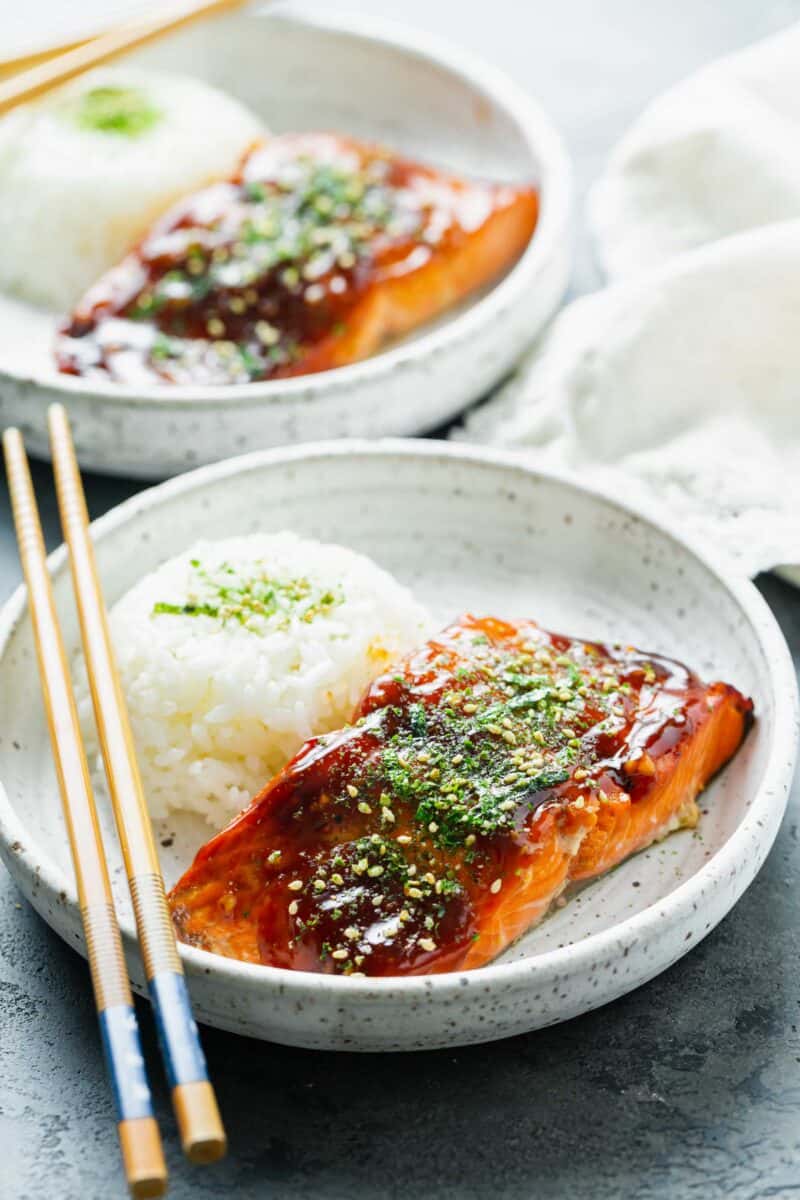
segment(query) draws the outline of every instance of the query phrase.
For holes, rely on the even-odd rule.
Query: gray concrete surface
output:
[[[717,931],[662,977],[610,1006],[559,1028],[485,1047],[393,1058],[328,1055],[289,1050],[206,1030],[205,1044],[231,1137],[230,1157],[212,1169],[194,1169],[180,1161],[165,1087],[156,1075],[158,1108],[173,1168],[172,1197],[294,1200],[489,1198],[555,1200],[778,1198],[800,1195],[800,935],[798,923],[800,789],[796,785],[789,814],[771,856],[752,888]],[[648,98],[702,62],[800,18],[800,0],[563,0],[547,4],[521,0],[406,0],[404,5],[349,0],[347,7],[380,12],[454,37],[502,65],[544,101],[567,136],[582,191],[616,138]],[[31,912],[0,867],[0,1196],[5,1200],[110,1200],[122,1194],[111,1101],[104,1075],[85,964]],[[800,594],[770,576],[759,583],[800,659]],[[5,495],[0,500],[0,597],[17,582],[18,570]],[[133,484],[94,477],[88,486],[95,516],[136,489]],[[48,469],[35,470],[51,543],[56,544],[54,504]],[[574,291],[590,290],[597,281],[584,237],[576,266]],[[147,1005],[138,1005],[148,1054],[155,1059],[153,1023]]]

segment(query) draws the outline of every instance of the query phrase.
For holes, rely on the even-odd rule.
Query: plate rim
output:
[[[117,402],[135,410],[210,408],[220,405],[232,409],[253,406],[286,406],[369,383],[378,384],[394,371],[451,350],[472,339],[496,311],[513,305],[554,257],[559,239],[566,238],[572,246],[573,171],[564,140],[542,104],[502,70],[473,52],[453,45],[442,37],[393,20],[345,12],[336,13],[314,7],[282,12],[266,7],[230,13],[225,21],[270,21],[290,28],[329,31],[394,49],[443,68],[488,95],[512,118],[541,163],[540,204],[536,228],[525,250],[511,269],[483,296],[440,325],[362,361],[295,378],[231,385],[175,385],[170,387],[100,382],[53,371],[0,365],[0,380],[18,387],[45,388],[61,394],[65,400],[74,395],[100,403]]]
[[[707,887],[714,890],[736,868],[744,882],[716,920],[729,911],[754,878],[774,842],[786,807],[797,755],[800,712],[797,681],[790,651],[773,613],[754,585],[723,558],[646,504],[627,504],[603,489],[578,482],[563,471],[536,468],[517,453],[474,445],[419,439],[347,439],[260,450],[205,466],[139,492],[91,523],[93,541],[105,537],[143,512],[184,493],[201,492],[207,484],[262,468],[311,459],[356,456],[427,458],[505,468],[511,472],[564,484],[576,492],[612,507],[625,517],[643,521],[693,555],[736,600],[755,635],[768,672],[775,703],[763,776],[743,817],[724,845],[689,877],[665,897],[636,914],[570,944],[508,963],[491,963],[477,969],[411,977],[347,978],[244,963],[179,943],[181,958],[189,973],[215,977],[225,982],[268,992],[271,986],[287,997],[308,990],[336,999],[404,998],[432,991],[444,996],[466,986],[504,985],[509,988],[530,982],[538,973],[552,974],[560,969],[572,974],[636,941],[659,921],[671,927],[691,911]],[[12,860],[54,900],[77,909],[76,884],[45,854],[36,859],[27,846],[28,835],[0,780],[0,850],[13,878]],[[19,586],[0,609],[0,664],[18,624],[29,616],[24,584]],[[47,557],[51,575],[63,569],[67,556],[63,544]],[[753,840],[759,851],[746,859],[742,853]],[[133,944],[132,928],[124,928],[126,944]],[[686,945],[688,951],[710,928]]]

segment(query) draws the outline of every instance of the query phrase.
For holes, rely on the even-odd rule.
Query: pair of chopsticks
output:
[[[192,1013],[137,765],[129,723],[110,640],[108,622],[94,557],[85,498],[65,408],[57,403],[49,409],[48,420],[60,518],[67,546],[93,704],[114,813],[134,909],[138,936],[183,1150],[193,1162],[210,1163],[225,1154],[226,1139]],[[77,884],[82,921],[106,1060],[117,1105],[119,1138],[129,1190],[136,1199],[162,1195],[167,1187],[167,1172],[151,1100],[105,855],[49,573],[40,519],[23,441],[18,429],[6,430],[3,444],[17,538],[27,588],[44,701]]]
[[[127,23],[46,59],[0,83],[0,116],[19,104],[32,100],[89,69],[156,39],[196,20],[223,13],[241,7],[246,0],[173,0],[164,7],[163,2],[157,12]]]

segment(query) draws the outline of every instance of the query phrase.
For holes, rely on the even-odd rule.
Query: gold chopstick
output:
[[[153,1112],[101,835],[66,657],[53,596],[39,514],[24,445],[18,429],[6,430],[3,445],[19,552],[27,588],[43,697],[74,868],[88,957],[106,1060],[117,1104],[119,1134],[126,1177],[131,1195],[138,1200],[165,1194],[167,1174],[160,1137]]]
[[[124,24],[0,82],[0,116],[19,104],[32,100],[91,68],[197,20],[241,7],[247,0],[175,0],[151,15]]]
[[[49,409],[48,420],[61,523],[70,554],[70,562],[89,682],[102,753],[134,908],[140,945],[184,1152],[194,1162],[211,1162],[225,1154],[226,1139],[194,1020],[165,895],[164,885],[135,755],[131,730],[113,653],[106,613],[89,531],[89,518],[66,411],[59,403]]]

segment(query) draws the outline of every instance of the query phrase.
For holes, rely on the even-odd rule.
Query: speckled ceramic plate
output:
[[[565,290],[571,261],[570,172],[562,143],[541,108],[497,71],[435,39],[385,23],[310,14],[306,19],[248,10],[215,22],[201,23],[128,57],[128,61],[201,77],[246,102],[274,130],[333,129],[380,141],[434,164],[493,180],[537,182],[541,192],[541,216],[531,243],[514,268],[490,290],[410,338],[361,363],[298,379],[226,387],[131,387],[58,375],[53,366],[52,343],[59,316],[0,295],[0,425],[19,424],[33,453],[48,456],[45,416],[48,403],[59,399],[69,407],[79,459],[84,467],[144,478],[159,478],[245,451],[321,438],[417,434],[442,425],[487,391],[507,373],[556,308]]]
[[[197,538],[286,528],[365,551],[415,589],[443,623],[464,610],[539,619],[546,627],[595,639],[624,640],[683,659],[706,677],[731,681],[755,699],[757,721],[741,752],[704,793],[699,830],[675,834],[584,889],[506,952],[495,964],[472,972],[396,980],[346,979],[246,965],[185,947],[183,953],[197,1014],[205,1022],[246,1034],[311,1047],[370,1050],[445,1046],[498,1038],[566,1019],[608,1001],[655,975],[693,947],[726,914],[754,877],[777,832],[793,770],[796,742],[796,685],[789,653],[770,611],[749,581],[728,576],[669,530],[608,499],[481,450],[430,442],[358,442],[259,453],[198,471],[133,498],[94,524],[98,560],[110,603],[141,575]],[[36,677],[31,627],[23,593],[17,592],[0,617],[0,779],[0,851],[18,885],[53,928],[81,950],[80,920]],[[169,821],[158,834],[173,843],[162,855],[167,882],[174,881],[209,832],[203,823]],[[141,989],[143,972],[133,945],[130,907],[110,821],[107,840],[134,985]],[[63,551],[50,559],[68,645],[75,648],[78,636]]]

